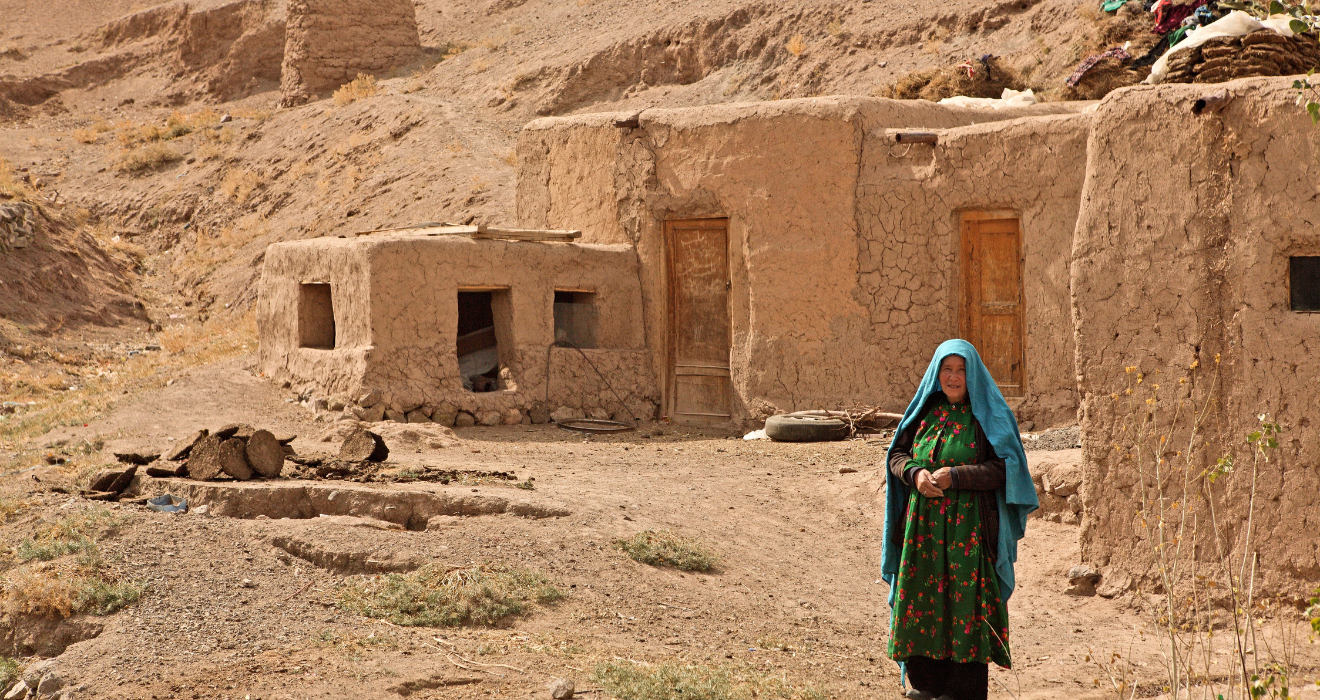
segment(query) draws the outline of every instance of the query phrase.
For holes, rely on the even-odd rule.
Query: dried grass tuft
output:
[[[800,57],[806,51],[807,47],[804,37],[800,34],[796,34],[787,41],[786,50],[796,57]]]
[[[256,171],[232,169],[227,172],[220,185],[221,191],[229,198],[241,205],[247,202],[253,192],[264,185],[264,178]]]
[[[685,571],[710,571],[719,559],[702,544],[694,539],[680,536],[668,530],[653,531],[647,530],[626,539],[614,540],[614,547],[623,551],[632,559],[641,563],[654,566],[669,566]]]
[[[345,106],[359,100],[375,96],[380,92],[375,76],[359,73],[357,77],[352,81],[343,85],[333,93],[333,100],[336,106]]]
[[[672,662],[656,665],[640,663],[626,659],[599,663],[594,670],[592,680],[605,688],[612,696],[632,700],[751,700],[755,698],[777,698],[785,700],[824,700],[826,695],[811,685],[794,686],[785,679],[747,664],[730,663],[718,667]]]
[[[429,564],[411,573],[359,578],[343,585],[339,592],[339,608],[369,617],[387,620],[401,626],[447,627],[465,625],[491,626],[508,617],[527,613],[535,604],[550,604],[564,596],[544,575],[527,570],[478,567],[453,569]]]
[[[140,148],[133,148],[123,151],[114,166],[116,171],[132,174],[139,174],[160,168],[170,163],[177,162],[183,158],[183,154],[163,143],[152,143]]]

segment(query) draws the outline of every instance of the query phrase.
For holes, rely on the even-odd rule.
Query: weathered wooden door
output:
[[[961,315],[961,330],[964,338],[975,346],[1004,396],[1011,397],[1023,396],[1025,391],[1024,352],[1024,311],[1022,285],[1021,229],[1016,213],[1009,211],[965,212],[962,216],[962,271],[963,305]]]
[[[731,331],[729,304],[730,281],[727,257],[727,219],[671,220],[665,224],[669,297],[669,348],[666,411],[672,420],[686,422],[711,422],[729,420],[731,413],[731,382],[729,366]]]

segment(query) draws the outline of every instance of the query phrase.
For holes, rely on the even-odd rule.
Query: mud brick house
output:
[[[517,221],[526,228],[581,230],[574,243],[479,240],[404,232],[275,244],[267,253],[259,307],[262,370],[277,380],[349,397],[373,393],[395,412],[419,409],[446,423],[459,410],[509,421],[562,412],[738,425],[781,411],[859,405],[902,410],[937,342],[958,335],[974,342],[1022,420],[1042,425],[1081,423],[1084,448],[1082,556],[1120,586],[1151,580],[1152,563],[1140,524],[1138,471],[1121,451],[1123,415],[1114,399],[1127,387],[1126,367],[1176,378],[1194,365],[1216,368],[1181,385],[1179,398],[1207,406],[1231,456],[1251,462],[1241,440],[1266,413],[1285,426],[1277,455],[1258,472],[1256,538],[1234,529],[1225,545],[1256,552],[1261,594],[1302,595],[1320,579],[1320,540],[1295,534],[1320,531],[1320,405],[1316,346],[1320,341],[1320,133],[1297,106],[1289,78],[1250,78],[1217,85],[1226,92],[1207,103],[1207,86],[1178,84],[1120,89],[1097,103],[1050,104],[996,111],[867,98],[824,98],[542,119],[528,125],[518,139]],[[1247,480],[1237,478],[1185,499],[1194,510],[1214,498],[1221,518],[1245,518]]]
[[[1002,385],[1028,419],[1046,423],[1076,420],[1067,263],[1083,176],[1089,118],[1079,105],[1046,105],[997,111],[865,98],[821,98],[770,103],[644,112],[634,125],[617,126],[614,114],[539,120],[526,128],[519,141],[518,221],[529,228],[582,230],[573,243],[477,240],[408,232],[276,244],[268,251],[260,303],[263,368],[270,376],[352,397],[376,390],[397,413],[417,409],[544,416],[552,410],[709,423],[742,423],[781,411],[863,404],[902,409],[936,343],[963,334],[979,343]],[[939,144],[895,145],[894,130],[940,128]],[[584,352],[553,344],[570,332]]]
[[[637,260],[649,365],[661,392],[660,414],[679,420],[744,420],[792,410],[860,405],[904,408],[936,344],[950,337],[965,336],[979,346],[1003,391],[1026,419],[1042,424],[1075,421],[1076,406],[1068,264],[1085,163],[1090,116],[1081,103],[998,110],[948,107],[925,102],[858,98],[819,98],[766,103],[646,111],[637,116],[598,114],[534,121],[519,138],[518,220],[527,226],[581,228],[584,241],[632,246]],[[895,132],[937,130],[937,143],[896,144]]]

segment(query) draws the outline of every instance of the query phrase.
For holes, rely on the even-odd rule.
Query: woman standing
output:
[[[1038,506],[1015,418],[972,344],[950,339],[938,347],[917,392],[904,415],[888,453],[886,523],[881,572],[890,586],[891,625],[890,656],[899,662],[913,688],[906,695],[915,699],[983,700],[988,692],[988,662],[1011,668],[1007,602],[1013,590],[1017,542],[1024,534],[1027,515]]]

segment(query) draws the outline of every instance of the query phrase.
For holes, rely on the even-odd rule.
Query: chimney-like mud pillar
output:
[[[289,0],[281,81],[281,106],[295,106],[328,94],[361,73],[374,74],[407,64],[418,59],[422,54],[413,0]]]

